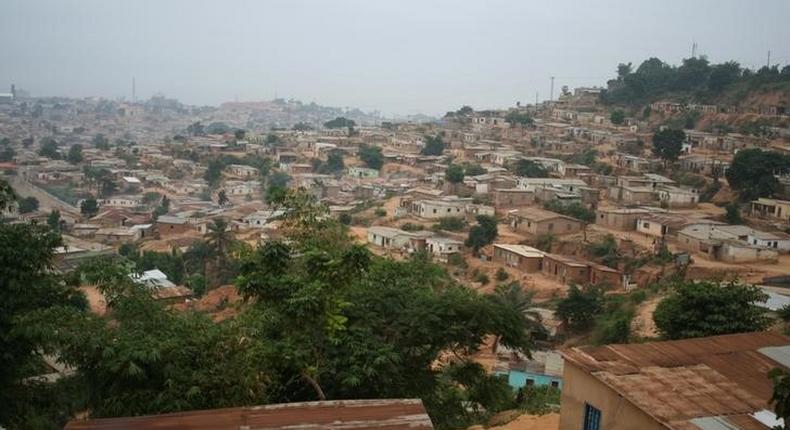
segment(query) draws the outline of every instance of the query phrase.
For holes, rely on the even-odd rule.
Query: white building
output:
[[[449,256],[453,254],[459,253],[463,244],[461,241],[444,237],[431,237],[426,239],[426,248],[429,252],[438,257],[439,261],[446,261]]]

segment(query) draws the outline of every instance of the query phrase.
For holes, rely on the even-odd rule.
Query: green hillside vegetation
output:
[[[603,103],[635,107],[661,100],[670,100],[678,102],[693,102],[706,104],[721,103],[733,104],[742,101],[749,93],[757,90],[790,92],[790,64],[783,67],[776,65],[769,67],[765,66],[756,71],[742,67],[736,60],[717,64],[711,63],[706,57],[687,58],[678,66],[668,64],[660,59],[654,57],[642,62],[635,70],[631,63],[618,65],[616,79],[608,81],[608,90],[604,91],[601,96]]]

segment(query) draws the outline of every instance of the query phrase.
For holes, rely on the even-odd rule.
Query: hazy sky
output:
[[[288,97],[335,106],[350,106],[390,113],[442,113],[468,103],[477,108],[509,106],[534,101],[536,92],[548,99],[551,75],[556,76],[555,97],[562,85],[577,86],[606,83],[620,61],[638,63],[653,55],[675,64],[689,55],[693,40],[712,61],[735,59],[748,66],[764,65],[769,48],[772,52],[772,62],[790,63],[790,0],[533,1],[463,0],[255,1],[233,0],[0,0],[0,92],[13,82],[35,95],[131,97],[131,76],[136,77],[138,99],[160,92],[189,104],[215,104],[236,99],[244,101]]]

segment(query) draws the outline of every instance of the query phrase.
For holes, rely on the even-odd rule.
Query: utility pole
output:
[[[696,58],[697,43],[695,42],[693,42],[692,47],[691,58]]]
[[[135,103],[136,101],[136,83],[134,75],[132,78],[132,103]]]
[[[550,77],[551,83],[550,98],[550,102],[553,102],[553,95],[554,83],[555,77],[553,76]]]
[[[766,65],[769,69],[770,68],[770,64],[771,52],[772,51],[768,50],[767,57],[767,61]]]
[[[539,94],[540,93],[536,92],[535,97],[535,108],[537,112],[538,106]]]

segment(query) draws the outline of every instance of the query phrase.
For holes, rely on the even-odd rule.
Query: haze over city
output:
[[[639,61],[654,56],[675,65],[690,54],[695,41],[699,53],[718,63],[733,59],[747,67],[758,68],[766,63],[768,50],[772,50],[772,63],[786,64],[790,59],[788,51],[790,2],[783,0],[752,2],[728,0],[640,2],[626,1],[585,2],[483,1],[226,1],[219,7],[208,1],[112,1],[4,0],[0,6],[0,83],[15,83],[36,96],[94,96],[131,98],[131,77],[136,77],[138,100],[160,92],[190,104],[216,104],[233,100],[269,100],[276,96],[335,106],[380,110],[386,114],[441,114],[464,104],[488,108],[505,107],[550,97],[550,76],[556,76],[554,97],[562,86],[603,85],[615,75],[614,64]]]

